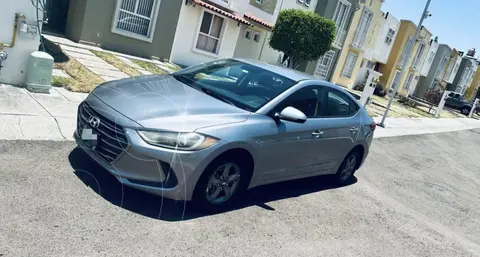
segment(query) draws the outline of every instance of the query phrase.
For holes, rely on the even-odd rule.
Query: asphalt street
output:
[[[367,162],[357,174],[355,182],[346,187],[335,188],[328,178],[322,177],[260,187],[249,193],[246,201],[235,210],[210,216],[200,215],[183,203],[170,201],[121,186],[115,179],[89,160],[72,142],[32,141],[0,141],[0,257],[19,256],[390,256],[480,256],[480,156],[478,152],[480,141],[480,130],[438,134],[375,139]]]

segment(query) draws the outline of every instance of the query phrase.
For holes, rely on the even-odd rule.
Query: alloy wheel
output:
[[[352,154],[348,156],[345,162],[345,164],[342,171],[340,173],[340,179],[343,181],[345,181],[349,179],[353,174],[355,170],[357,159],[356,155],[354,154]]]
[[[240,167],[233,163],[226,163],[217,168],[212,174],[208,181],[206,192],[206,197],[209,202],[213,204],[221,204],[229,200],[238,188],[240,184]]]

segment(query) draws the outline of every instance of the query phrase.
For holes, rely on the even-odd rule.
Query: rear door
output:
[[[317,151],[313,159],[312,169],[316,173],[323,174],[334,173],[339,164],[343,161],[344,158],[353,147],[358,138],[362,122],[359,114],[360,106],[344,91],[329,87],[324,87],[323,104],[321,114],[321,126],[320,130],[322,135],[322,140],[315,141]]]

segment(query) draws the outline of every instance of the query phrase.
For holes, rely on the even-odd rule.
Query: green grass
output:
[[[126,74],[130,76],[138,76],[142,75],[141,73],[134,68],[125,63],[119,59],[113,54],[105,52],[91,50],[92,54],[93,53],[110,64]]]
[[[52,79],[52,86],[57,87],[62,87],[67,88],[72,82],[72,80],[68,78],[56,76],[53,76]]]
[[[71,91],[76,92],[82,92],[87,93],[94,89],[98,85],[104,82],[104,80],[94,73],[89,70],[71,57],[67,62],[59,63],[54,63],[54,68],[60,69],[64,71],[72,77],[68,85],[63,85],[63,87]]]
[[[154,74],[168,74],[168,72],[162,69],[153,63],[145,61],[134,59],[131,60],[131,61],[146,70],[149,71]]]

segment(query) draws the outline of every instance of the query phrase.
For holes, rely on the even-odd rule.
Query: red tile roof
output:
[[[193,0],[194,3],[203,7],[209,9],[227,17],[239,22],[247,25],[251,25],[251,23],[246,20],[242,17],[234,13],[228,12],[210,4],[205,2],[201,0]]]
[[[246,18],[253,21],[266,27],[271,29],[273,28],[273,24],[267,23],[269,22],[264,21],[261,19],[256,17],[252,14],[248,13],[245,13],[244,16]]]

